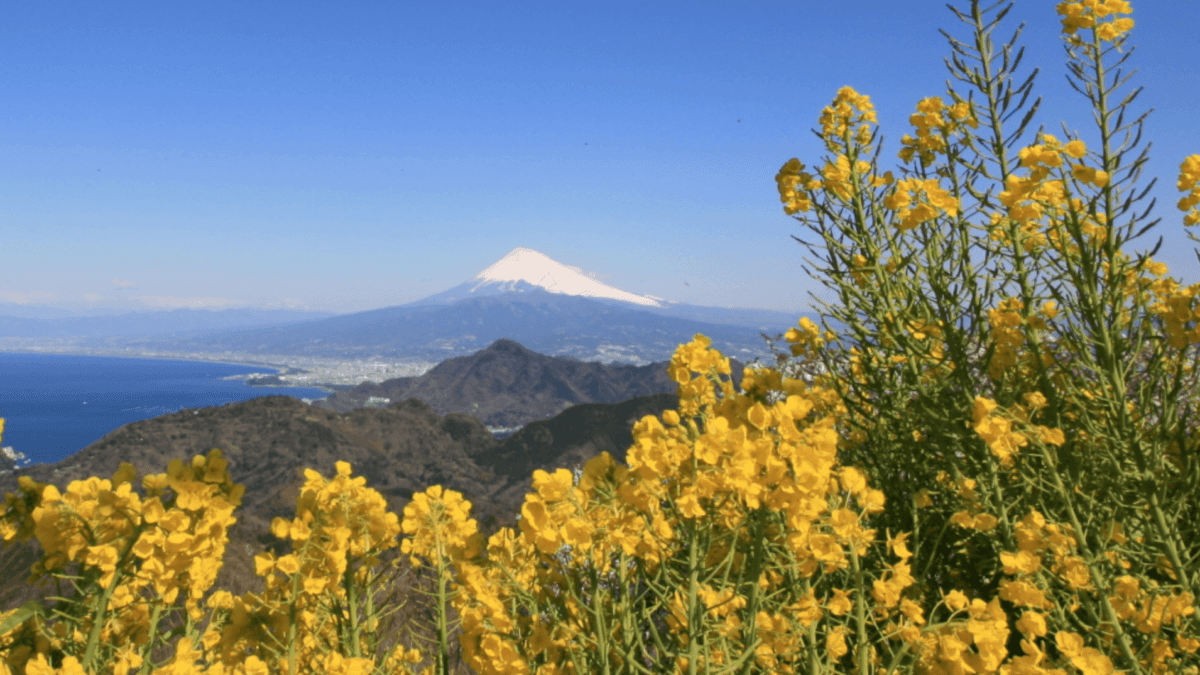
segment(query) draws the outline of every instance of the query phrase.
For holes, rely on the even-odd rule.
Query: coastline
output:
[[[281,364],[244,360],[235,360],[219,357],[190,356],[182,354],[178,355],[148,354],[135,353],[131,354],[83,351],[65,351],[27,348],[27,349],[0,348],[0,353],[78,356],[137,359],[166,360],[197,362],[209,362],[229,365],[262,367],[287,370],[289,366]]]
[[[82,351],[70,351],[29,348],[23,349],[0,348],[0,354],[21,354],[83,356],[120,359],[172,360],[177,361],[218,363],[217,364],[271,369],[275,371],[272,375],[286,375],[296,370],[291,365],[250,360],[236,360],[214,355],[164,354],[160,353],[134,354]],[[273,388],[290,388],[303,387],[319,389],[331,395],[344,390],[344,385],[336,385],[328,383],[314,383],[271,385],[250,385],[246,385],[264,389]],[[247,380],[249,377],[263,373],[247,373],[243,375],[230,376],[220,379],[238,379]]]
[[[327,357],[316,357],[279,354],[180,352],[170,352],[151,350],[142,351],[130,348],[98,348],[68,339],[38,339],[0,338],[0,353],[102,357],[114,358],[167,360],[210,363],[247,367],[247,373],[227,378],[247,380],[256,375],[274,375],[285,381],[281,384],[261,385],[247,385],[266,388],[313,388],[331,394],[346,390],[367,382],[378,383],[389,379],[422,375],[437,364],[383,357],[347,360]]]

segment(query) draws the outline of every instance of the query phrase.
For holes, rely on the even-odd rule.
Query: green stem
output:
[[[750,585],[750,590],[746,614],[748,618],[744,634],[748,640],[751,636],[755,637],[753,644],[745,646],[739,661],[744,662],[741,675],[749,675],[750,669],[754,662],[752,657],[760,641],[757,637],[756,628],[756,619],[760,602],[758,579],[762,573],[765,553],[765,546],[763,542],[763,523],[761,510],[755,514],[754,523],[751,534],[754,550],[749,573],[745,576]]]
[[[437,553],[438,559],[438,586],[436,602],[438,641],[437,667],[436,671],[437,675],[449,675],[449,658],[448,647],[449,643],[448,620],[446,611],[447,591],[446,587],[447,581],[447,573],[445,559],[443,554],[441,542],[439,537]]]
[[[135,542],[140,534],[140,529],[135,528],[134,535],[127,540],[125,547],[119,558],[111,581],[100,597],[94,602],[92,611],[93,623],[89,636],[83,662],[84,670],[98,671],[100,665],[97,661],[100,639],[107,615],[107,607],[115,590],[120,584],[124,576],[123,569],[128,562]]]
[[[868,643],[866,626],[865,585],[856,547],[851,543],[850,549],[852,568],[857,590],[855,594],[855,618],[858,633],[856,643],[858,654],[858,675],[870,675],[870,661],[868,657]]]
[[[591,594],[592,604],[588,609],[594,618],[597,642],[597,653],[600,660],[600,672],[606,675],[611,671],[610,663],[608,625],[605,620],[606,614],[603,606],[603,599],[601,595],[598,575],[593,574]]]
[[[696,675],[699,652],[699,632],[703,628],[702,621],[699,617],[700,610],[697,606],[699,567],[697,544],[697,534],[694,527],[688,529],[688,547],[689,551],[688,566],[688,600],[687,611],[689,650],[689,658],[688,671],[689,675]]]
[[[343,574],[342,584],[347,596],[348,612],[349,616],[343,619],[342,625],[345,626],[348,622],[348,630],[343,631],[340,648],[343,657],[360,657],[358,614],[358,599],[352,564],[347,552],[347,564]]]
[[[816,628],[817,622],[811,622],[807,628],[808,643],[807,648],[809,664],[809,672],[813,675],[818,675],[824,672],[824,668],[819,660],[817,646]],[[812,592],[811,578],[805,577],[803,583],[804,596],[808,597]]]
[[[152,666],[150,658],[150,653],[154,645],[154,641],[152,638],[147,644],[142,653],[143,661],[142,665],[139,670],[139,675],[148,675]],[[160,621],[162,610],[162,605],[156,602],[150,622],[149,633],[152,636],[157,636],[158,632],[157,627]],[[186,635],[180,639],[188,639],[191,635]]]

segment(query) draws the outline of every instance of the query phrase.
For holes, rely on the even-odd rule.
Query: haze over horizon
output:
[[[212,2],[201,6],[32,4],[7,6],[0,29],[0,66],[8,97],[1,118],[0,221],[8,254],[0,281],[0,302],[61,307],[72,311],[273,308],[349,313],[414,302],[468,280],[518,246],[533,249],[624,292],[696,305],[811,313],[809,292],[832,302],[823,285],[800,269],[809,252],[789,237],[815,238],[783,212],[772,177],[790,157],[817,164],[826,152],[809,130],[841,86],[851,85],[875,103],[884,140],[881,162],[891,169],[918,99],[945,93],[947,45],[938,28],[962,38],[965,29],[942,4],[852,0],[836,5],[769,1],[750,5],[621,2],[596,6],[540,3],[425,5],[307,3],[291,6]],[[1196,3],[1135,0],[1131,87],[1146,87],[1130,111],[1152,109],[1143,140],[1155,143],[1141,186],[1155,177],[1158,225],[1126,248],[1146,252],[1163,236],[1159,259],[1184,286],[1200,281],[1197,244],[1184,235],[1175,184],[1181,159],[1200,150],[1200,75],[1186,65],[1195,47]],[[1034,93],[1045,99],[1034,123],[1062,137],[1061,121],[1091,142],[1096,136],[1086,101],[1068,86],[1054,3],[1019,0],[995,37],[1001,43],[1024,21],[1022,78],[1040,67]]]

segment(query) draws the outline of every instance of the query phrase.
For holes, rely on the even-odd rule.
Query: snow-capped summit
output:
[[[425,298],[409,305],[446,304],[472,297],[481,297],[536,289],[552,293],[578,296],[604,300],[614,300],[648,307],[663,308],[668,304],[655,298],[622,291],[590,277],[580,268],[563,264],[533,249],[517,247],[468,281],[444,292]]]
[[[550,292],[588,297],[607,298],[643,305],[661,306],[659,302],[647,297],[620,290],[591,278],[580,268],[562,264],[535,250],[519,247],[509,252],[503,258],[474,277],[474,288],[495,284],[506,290],[514,290],[515,282],[524,281]]]

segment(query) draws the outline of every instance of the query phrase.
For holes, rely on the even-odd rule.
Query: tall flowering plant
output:
[[[1130,77],[1119,69],[1133,52],[1126,43],[1134,23],[1125,0],[1076,0],[1058,3],[1071,83],[1092,104],[1096,140],[1038,132],[1031,143],[1019,144],[1039,102],[1017,119],[1032,90],[1033,76],[1016,86],[1011,79],[1023,53],[1010,42],[997,51],[990,34],[1011,8],[952,10],[973,32],[964,41],[948,36],[955,55],[946,64],[961,87],[920,101],[910,119],[915,131],[901,139],[899,175],[881,171],[875,114],[868,97],[846,86],[821,116],[819,133],[830,155],[812,171],[793,158],[775,176],[784,208],[822,238],[828,254],[817,268],[841,301],[822,308],[849,328],[837,341],[849,365],[806,349],[834,336],[807,323],[793,352],[846,376],[826,379],[847,409],[839,458],[868,469],[893,505],[875,524],[913,532],[923,606],[929,609],[941,590],[956,585],[977,598],[999,597],[1022,638],[1012,672],[1039,672],[1049,653],[1064,657],[1085,673],[1195,671],[1195,612],[1200,588],[1195,403],[1182,389],[1195,370],[1199,285],[1182,289],[1148,253],[1130,259],[1121,246],[1155,225],[1133,207],[1146,193],[1135,190],[1147,152],[1129,158],[1141,139],[1142,116],[1130,120],[1128,110],[1139,90],[1117,95]],[[1200,223],[1200,155],[1183,159],[1178,184],[1185,228]]]
[[[230,669],[245,665],[249,657],[274,671],[292,674],[335,670],[330,659],[349,672],[370,673],[382,643],[376,634],[382,618],[399,608],[376,607],[376,591],[382,580],[379,555],[396,546],[401,524],[397,516],[386,511],[386,502],[378,492],[365,486],[366,478],[353,476],[349,462],[336,462],[336,475],[330,480],[308,468],[294,519],[275,518],[271,530],[276,537],[292,541],[292,552],[279,557],[266,552],[255,558],[256,573],[264,579],[265,592],[238,597],[220,590],[207,600],[214,614],[190,659],[201,658],[200,646],[212,663]],[[396,641],[382,657],[396,666],[410,654]]]

